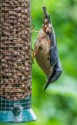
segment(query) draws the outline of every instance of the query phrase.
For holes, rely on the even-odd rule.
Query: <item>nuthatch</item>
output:
[[[47,78],[47,82],[44,89],[45,91],[46,89],[50,83],[52,83],[56,81],[60,76],[62,72],[60,61],[58,55],[58,51],[56,41],[54,30],[51,22],[50,17],[46,10],[46,7],[43,7],[44,17],[44,23],[42,27],[39,32],[35,42],[35,57],[38,64],[44,72],[46,74]]]

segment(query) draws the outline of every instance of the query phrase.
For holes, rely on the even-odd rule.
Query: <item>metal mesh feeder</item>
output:
[[[32,90],[31,83],[32,79],[31,66],[31,38],[30,19],[30,0],[0,0],[0,122],[26,122],[34,120],[36,120],[36,117],[33,112],[31,108],[31,100]]]

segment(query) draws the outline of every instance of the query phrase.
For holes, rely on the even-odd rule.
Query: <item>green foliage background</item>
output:
[[[60,58],[63,70],[62,77],[61,75],[60,79],[53,84],[52,83],[44,94],[43,91],[43,90],[46,79],[45,75],[37,64],[35,59],[32,69],[33,73],[33,78],[32,83],[33,81],[32,87],[33,85],[33,90],[32,107],[38,119],[37,121],[29,123],[22,123],[19,125],[26,125],[24,124],[31,125],[77,125],[77,0],[32,0],[31,2],[32,22],[35,26],[35,30],[39,30],[41,28],[43,20],[43,17],[42,6],[46,6],[48,11],[50,14],[53,25],[55,30],[57,41],[57,42],[59,53]],[[37,35],[37,33],[32,33],[32,46],[34,49],[34,41]]]

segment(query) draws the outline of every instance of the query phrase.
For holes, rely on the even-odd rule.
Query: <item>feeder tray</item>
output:
[[[30,0],[0,0],[0,122],[25,122],[29,121],[36,120],[36,117],[33,112],[31,108],[31,102],[32,88],[31,83],[32,79],[31,66],[32,65],[31,58],[31,40],[30,15]]]

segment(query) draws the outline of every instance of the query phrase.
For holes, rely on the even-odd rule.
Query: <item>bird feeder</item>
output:
[[[0,122],[26,122],[36,120],[36,117],[32,110],[31,105],[32,87],[31,83],[32,81],[31,64],[32,66],[31,57],[31,33],[30,22],[31,24],[30,17],[30,0],[0,0]]]

